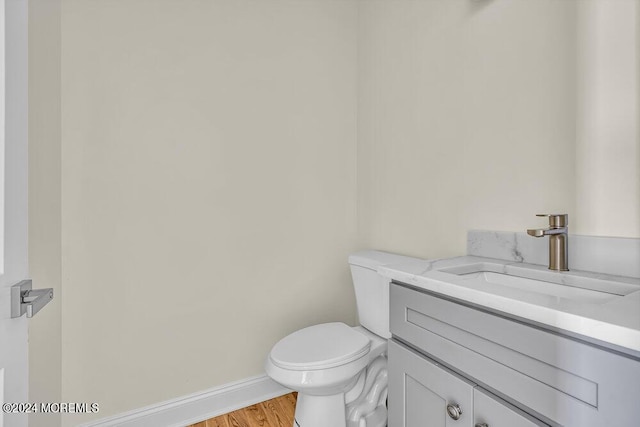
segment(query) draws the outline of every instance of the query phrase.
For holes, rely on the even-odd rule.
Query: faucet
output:
[[[536,214],[537,217],[549,217],[549,227],[542,229],[528,229],[527,232],[530,236],[537,237],[549,236],[549,269],[559,271],[569,271],[568,264],[568,214]]]

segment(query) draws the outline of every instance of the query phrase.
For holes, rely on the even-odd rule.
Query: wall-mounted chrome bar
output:
[[[20,317],[26,313],[28,318],[31,318],[53,299],[53,288],[32,290],[32,280],[24,280],[11,287],[11,317],[14,318]]]

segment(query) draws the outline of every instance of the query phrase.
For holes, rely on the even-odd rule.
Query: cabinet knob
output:
[[[486,423],[477,423],[476,422],[475,427],[488,427],[490,426]]]
[[[459,405],[454,403],[449,403],[446,408],[447,412],[447,413],[453,420],[457,420],[461,417],[462,413],[462,411]]]

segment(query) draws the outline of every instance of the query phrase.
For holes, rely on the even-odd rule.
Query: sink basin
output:
[[[556,272],[514,265],[507,265],[482,262],[441,269],[438,271],[459,276],[461,279],[479,284],[499,286],[576,301],[599,304],[610,301],[640,290],[638,285],[616,281],[595,278],[569,272]]]

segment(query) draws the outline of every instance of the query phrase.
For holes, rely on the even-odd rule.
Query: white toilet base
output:
[[[296,406],[294,427],[346,427],[345,404],[345,400],[344,393],[333,395],[323,396],[307,395],[302,393],[298,393]]]

